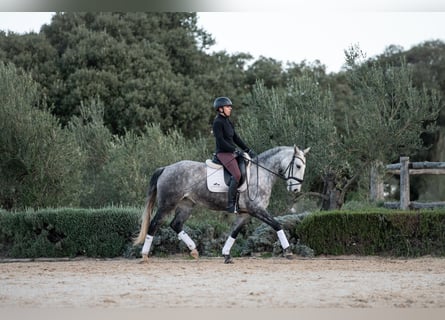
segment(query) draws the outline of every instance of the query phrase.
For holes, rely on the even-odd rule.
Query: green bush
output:
[[[0,198],[0,207],[7,209],[22,209],[28,207],[75,206],[79,205],[79,194],[81,190],[81,174],[83,169],[84,159],[79,147],[72,135],[62,128],[58,120],[45,109],[45,105],[38,98],[38,85],[26,74],[12,65],[5,65],[0,61]]]
[[[138,135],[131,131],[127,132],[124,137],[115,137],[107,151],[107,159],[94,176],[94,180],[90,179],[90,192],[83,195],[83,206],[100,207],[109,204],[128,206],[142,205],[151,175],[157,167],[165,166],[184,159],[200,161],[204,161],[206,156],[210,156],[205,140],[198,138],[191,140],[185,139],[178,131],[172,130],[165,135],[158,125],[147,125],[144,134]]]
[[[347,255],[351,254],[364,255],[381,255],[414,257],[424,255],[445,255],[445,210],[402,211],[394,210],[374,209],[363,211],[332,211],[316,213],[305,219],[296,229],[301,242],[307,245],[314,250],[316,255],[326,254],[333,255]]]
[[[132,239],[139,231],[142,208],[121,208],[111,207],[100,209],[76,209],[70,208],[48,209],[34,211],[16,212],[0,211],[0,257],[16,258],[67,257],[83,256],[92,257],[140,257],[141,245],[133,246]],[[219,254],[228,235],[232,219],[218,213],[212,214],[198,210],[185,226],[185,230],[194,240],[201,255],[212,256]],[[152,255],[163,256],[178,253],[188,253],[188,248],[178,238],[176,234],[169,226],[169,221],[166,221],[155,236],[152,251]]]
[[[122,256],[127,246],[131,241],[132,237],[139,227],[140,210],[128,208],[107,208],[94,210],[88,209],[77,209],[64,208],[60,209],[48,209],[36,211],[18,212],[0,212],[0,255],[5,257],[22,258],[51,257],[72,257],[80,255],[91,257],[111,257]]]
[[[128,205],[132,206],[142,204],[150,176],[156,168],[184,159],[202,161],[211,156],[207,140],[200,136],[187,140],[180,131],[172,129],[165,134],[158,124],[146,124],[143,134],[130,130],[122,136],[113,136],[104,123],[104,115],[106,107],[100,99],[93,99],[79,106],[80,115],[73,117],[65,128],[58,121],[38,98],[38,86],[29,75],[11,65],[0,64],[0,133],[0,207],[9,210],[21,210],[25,208],[66,207],[93,207],[98,208],[109,205]]]
[[[394,211],[382,209],[369,209],[358,211],[334,211],[288,215],[277,217],[286,233],[294,253],[310,256],[314,255],[370,255],[414,257],[424,255],[445,255],[445,210],[405,211]],[[16,258],[67,257],[83,256],[92,257],[140,257],[141,245],[133,246],[132,239],[139,231],[142,208],[109,207],[100,209],[80,209],[66,208],[19,212],[11,212],[0,210],[0,257]],[[201,256],[219,256],[232,224],[236,216],[198,210],[186,224],[184,228],[196,244]],[[262,252],[278,255],[282,252],[275,231],[268,226],[253,219],[240,233],[232,250],[233,256],[239,256]],[[188,254],[189,250],[178,238],[176,234],[169,226],[170,215],[161,227],[153,240],[152,254],[156,256],[166,256],[178,253]]]

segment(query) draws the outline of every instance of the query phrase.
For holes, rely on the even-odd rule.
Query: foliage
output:
[[[194,139],[187,139],[174,129],[164,134],[158,124],[146,125],[141,136],[130,130],[123,136],[112,135],[104,125],[103,118],[103,107],[101,102],[92,101],[92,103],[81,107],[81,117],[75,117],[70,123],[68,127],[78,140],[88,160],[88,164],[83,181],[84,186],[81,196],[81,206],[86,207],[100,207],[104,204],[135,205],[143,202],[144,192],[147,187],[151,174],[156,168],[185,159],[203,161],[203,155],[209,154],[205,140],[199,137]]]
[[[380,209],[370,209],[372,210],[348,211],[331,211],[314,214],[305,219],[296,229],[302,243],[314,249],[316,255],[326,254],[335,255],[353,254],[362,255],[380,255],[416,257],[423,255],[445,255],[444,241],[445,229],[445,210],[424,210],[415,212],[405,211],[395,211]]]
[[[34,211],[0,213],[0,251],[2,256],[26,258],[47,257],[74,257],[80,255],[92,257],[113,257],[122,256],[139,225],[139,211],[135,209],[110,207],[96,210],[67,208],[51,209],[45,209]]]
[[[12,62],[30,72],[42,87],[42,93],[53,107],[52,111],[64,125],[68,123],[73,115],[79,115],[79,105],[95,97],[99,97],[105,105],[104,119],[107,127],[113,134],[124,134],[126,129],[143,130],[146,122],[159,123],[164,131],[174,127],[191,136],[205,129],[207,124],[206,114],[191,106],[208,104],[208,98],[204,93],[201,75],[207,72],[207,64],[201,65],[204,55],[203,50],[213,43],[213,39],[206,33],[198,28],[195,13],[84,13],[69,12],[54,14],[51,24],[43,26],[40,33],[24,37],[14,34],[0,34],[0,57]]]
[[[156,168],[170,164],[185,159],[203,161],[205,160],[203,155],[209,155],[205,142],[202,138],[197,138],[192,140],[186,139],[179,133],[173,130],[166,134],[164,134],[158,125],[147,125],[143,135],[139,136],[132,132],[128,132],[125,136],[115,138],[109,152],[109,158],[98,178],[97,184],[95,190],[96,194],[92,195],[91,200],[96,202],[90,202],[89,205],[97,207],[104,203],[111,203],[125,205],[135,205],[144,201],[144,190],[146,190],[151,175]]]
[[[236,106],[233,119],[245,141],[258,152],[279,145],[298,145],[312,148],[309,154],[304,190],[322,196],[324,208],[341,207],[347,199],[366,199],[368,184],[367,178],[369,165],[376,162],[387,163],[396,160],[402,154],[422,160],[442,161],[444,134],[444,43],[438,40],[425,42],[406,51],[392,45],[380,56],[362,62],[360,49],[352,48],[346,52],[348,66],[339,73],[327,75],[325,67],[319,62],[290,63],[285,67],[278,61],[263,56],[251,63],[252,56],[246,53],[230,55],[223,51],[210,54],[205,53],[215,43],[210,34],[198,27],[196,13],[171,13],[67,12],[55,14],[50,24],[44,26],[39,33],[19,34],[0,32],[0,63],[12,63],[18,68],[10,72],[15,81],[0,83],[0,93],[5,104],[1,106],[0,207],[10,209],[29,207],[77,205],[99,207],[113,203],[132,204],[140,203],[147,179],[155,168],[182,159],[203,160],[210,155],[213,144],[211,125],[214,115],[211,105],[216,96],[229,95]],[[279,185],[273,192],[271,207],[273,211],[284,212],[294,204]],[[421,181],[413,189],[427,184]],[[433,130],[436,123],[442,130]]]
[[[421,134],[434,132],[435,128],[435,122],[440,110],[439,96],[436,90],[420,89],[413,86],[413,70],[403,62],[398,66],[387,65],[383,66],[373,63],[361,65],[356,60],[348,62],[352,72],[348,73],[350,84],[357,102],[350,106],[348,112],[345,116],[346,138],[351,147],[347,149],[353,158],[366,162],[379,160],[385,163],[395,159],[402,155],[408,155],[422,148]],[[353,55],[354,49],[348,55]]]
[[[348,254],[415,257],[423,255],[445,255],[445,214],[444,210],[394,211],[369,207],[367,210],[335,211],[284,215],[277,218],[283,226],[293,252],[302,256]],[[29,210],[20,212],[0,211],[0,257],[17,258],[62,257],[72,257],[81,256],[106,258],[121,257],[133,258],[140,257],[141,246],[132,246],[132,238],[138,232],[141,208],[129,207],[107,207],[98,209],[60,208],[56,209]],[[221,250],[229,233],[229,228],[233,221],[232,217],[218,213],[198,212],[197,216],[188,221],[185,230],[195,242],[201,256],[220,256]],[[247,225],[240,234],[232,250],[234,257],[259,253],[269,253],[269,255],[280,255],[282,250],[274,230],[265,224],[252,223]],[[177,235],[166,222],[161,227],[153,242],[153,255],[164,256],[180,253],[186,255],[189,251],[185,244],[178,240]]]
[[[1,134],[0,139],[0,206],[8,209],[15,208],[56,206],[62,203],[69,205],[78,205],[78,196],[80,188],[84,159],[78,144],[68,132],[62,129],[57,119],[45,111],[34,107],[39,103],[37,90],[38,86],[29,76],[16,69],[13,65],[0,63],[0,125]]]
[[[359,179],[363,177],[373,163],[388,163],[400,154],[409,154],[422,148],[421,135],[434,130],[440,107],[438,95],[434,90],[420,90],[414,87],[412,81],[412,70],[403,63],[400,67],[392,66],[381,66],[374,64],[359,65],[357,60],[361,53],[353,47],[348,54],[349,68],[347,75],[354,103],[343,111],[341,124],[339,118],[334,116],[334,100],[331,92],[322,88],[317,81],[316,74],[306,71],[296,78],[291,80],[285,89],[266,89],[262,83],[258,83],[253,91],[250,107],[242,124],[242,134],[250,139],[257,149],[279,144],[311,146],[305,183],[306,187],[314,187],[317,183],[323,186],[321,193],[324,209],[341,208],[345,200],[346,194]]]
[[[187,139],[176,130],[170,130],[167,134],[163,133],[159,125],[147,125],[143,135],[138,135],[131,131],[121,137],[112,135],[103,123],[104,107],[102,100],[93,100],[88,104],[80,104],[80,117],[73,117],[66,128],[62,128],[55,117],[46,110],[37,109],[33,105],[38,103],[37,86],[29,76],[22,74],[11,65],[1,65],[1,82],[0,94],[4,102],[1,107],[1,127],[2,131],[0,160],[1,166],[1,207],[9,209],[34,208],[56,206],[67,206],[100,207],[106,204],[121,203],[134,205],[143,202],[143,193],[146,188],[150,174],[158,167],[184,159],[203,160],[210,155],[206,139],[199,137]]]
[[[240,131],[253,147],[260,152],[277,145],[297,145],[301,148],[312,147],[307,157],[307,165],[303,189],[308,190],[318,183],[319,179],[327,172],[333,168],[341,168],[342,164],[336,156],[341,150],[337,139],[332,107],[333,107],[332,95],[328,90],[321,88],[314,73],[305,70],[301,76],[290,81],[285,89],[266,89],[262,83],[258,82],[253,91],[251,98],[251,106],[244,116]]]
[[[282,67],[281,62],[275,60],[271,58],[261,57],[253,63],[246,72],[246,80],[248,84],[252,87],[254,86],[258,79],[262,79],[263,83],[266,88],[276,88],[281,86],[283,82],[284,72]]]
[[[252,92],[250,110],[245,113],[239,130],[253,148],[260,152],[278,145],[296,145],[302,148],[311,147],[308,163],[307,174],[304,179],[309,181],[306,186],[320,173],[323,167],[322,161],[328,158],[322,153],[329,152],[335,142],[335,129],[331,111],[332,103],[330,93],[321,89],[313,75],[307,72],[300,77],[292,79],[288,84],[286,88],[281,90],[275,89],[269,90],[259,81]]]
[[[72,134],[79,145],[83,154],[86,159],[82,182],[82,191],[80,194],[80,205],[83,207],[90,207],[99,200],[95,196],[95,191],[100,184],[100,176],[106,163],[110,160],[110,150],[112,146],[112,141],[113,137],[110,131],[105,127],[103,119],[104,115],[104,107],[102,102],[99,100],[93,100],[88,104],[81,104],[80,109],[80,117],[74,116],[68,125],[67,129],[70,134]]]
[[[349,71],[346,76],[349,85],[352,91],[352,102],[343,114],[344,121],[341,127],[341,141],[345,147],[346,160],[351,169],[350,176],[365,179],[367,187],[368,176],[363,176],[362,172],[369,172],[370,166],[375,166],[382,173],[381,166],[385,163],[391,163],[398,160],[400,156],[415,155],[430,147],[422,138],[437,131],[437,121],[441,106],[439,93],[435,89],[419,88],[413,85],[413,68],[405,63],[403,59],[396,65],[382,64],[371,61],[361,62],[362,54],[357,48],[350,48],[347,57]],[[337,174],[337,182],[339,178]]]
[[[419,44],[405,51],[401,48],[393,46],[388,47],[382,54],[375,57],[375,63],[386,64],[399,65],[405,61],[413,70],[413,76],[412,80],[415,87],[420,88],[424,87],[438,91],[441,98],[441,110],[436,123],[440,127],[439,130],[432,133],[425,133],[421,137],[425,145],[431,145],[431,148],[420,150],[409,156],[417,161],[444,161],[445,157],[445,149],[444,147],[445,135],[445,67],[443,61],[445,54],[445,42],[438,40],[430,40]],[[445,186],[444,180],[438,176],[421,176],[417,179],[418,183],[413,185],[411,189],[422,197],[438,200],[444,200],[442,197]]]

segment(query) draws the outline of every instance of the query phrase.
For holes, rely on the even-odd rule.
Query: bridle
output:
[[[294,152],[294,157],[293,155],[292,159],[287,167],[284,171],[284,172],[288,171],[288,176],[286,177],[283,176],[285,175],[281,175],[284,180],[286,181],[291,180],[295,180],[296,182],[297,183],[292,183],[288,185],[290,187],[296,185],[302,184],[303,183],[303,179],[298,178],[294,176],[293,177],[294,171],[294,169],[295,159],[299,159],[305,166],[305,160]]]
[[[261,168],[278,177],[286,181],[290,180],[294,180],[298,182],[297,183],[293,183],[288,185],[289,187],[303,183],[303,179],[298,178],[293,176],[293,169],[295,161],[295,159],[300,159],[305,166],[305,160],[296,154],[296,150],[294,150],[294,153],[292,158],[290,162],[284,171],[284,172],[288,171],[288,176],[284,176],[283,172],[281,169],[278,173],[271,170],[261,165],[257,162],[252,160],[251,157],[247,158],[242,155],[241,155],[245,160],[249,161],[257,166],[257,184],[256,193],[254,197],[251,197],[249,189],[249,184],[247,185],[248,191],[248,196],[251,201],[255,200],[258,194],[258,168]]]
[[[294,172],[294,169],[295,159],[299,159],[305,166],[305,160],[294,152],[293,157],[288,165],[285,170],[280,170],[278,173],[271,170],[261,165],[257,162],[256,162],[251,159],[247,159],[259,167],[265,170],[286,181],[290,180],[294,180],[298,182],[297,183],[293,183],[288,186],[291,186],[301,184],[302,184],[304,180],[293,176]],[[282,173],[285,172],[288,171],[287,177]]]

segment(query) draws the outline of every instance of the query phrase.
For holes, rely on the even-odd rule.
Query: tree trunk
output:
[[[326,211],[331,210],[341,209],[343,203],[343,199],[342,192],[337,187],[337,179],[335,173],[328,173],[324,178],[324,186],[323,195],[327,195],[322,201],[322,207],[321,209]]]

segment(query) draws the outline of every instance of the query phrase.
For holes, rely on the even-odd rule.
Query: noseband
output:
[[[290,180],[294,180],[298,182],[296,183],[292,183],[288,185],[291,186],[302,184],[304,180],[293,176],[294,172],[294,169],[295,159],[297,159],[301,160],[304,165],[305,163],[304,159],[299,156],[297,156],[295,151],[292,159],[287,167],[284,171],[284,172],[288,171],[288,176],[286,177],[282,174],[280,173],[281,178],[285,180],[285,181]]]

